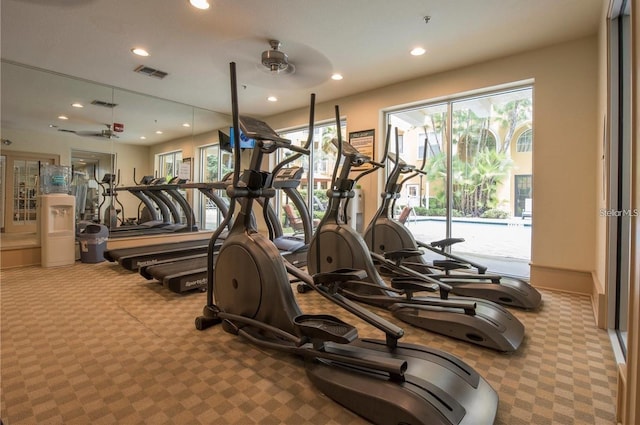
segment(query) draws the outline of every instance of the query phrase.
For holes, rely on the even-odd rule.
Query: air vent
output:
[[[168,75],[168,73],[149,67],[142,65],[133,70],[135,71],[134,72],[140,73],[148,76],[153,77],[160,79],[162,79]]]
[[[99,100],[94,100],[90,103],[93,105],[99,106],[107,108],[113,108],[117,106],[117,104]]]

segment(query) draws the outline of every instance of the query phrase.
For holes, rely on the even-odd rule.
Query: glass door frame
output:
[[[630,2],[619,1],[612,7],[609,19],[609,64],[609,88],[610,98],[608,108],[609,121],[608,136],[609,142],[608,153],[609,161],[608,165],[607,210],[612,213],[608,218],[607,229],[607,290],[610,295],[609,299],[607,325],[615,334],[618,345],[625,360],[627,356],[627,339],[628,299],[630,282],[631,246],[630,224],[631,200],[631,89],[631,39]]]

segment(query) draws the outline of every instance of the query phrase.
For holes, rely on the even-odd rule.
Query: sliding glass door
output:
[[[399,129],[401,139],[398,145],[398,154],[404,161],[426,171],[423,177],[419,175],[404,182],[401,197],[395,202],[398,211],[408,205],[415,213],[415,217],[407,222],[418,241],[430,242],[447,237],[463,238],[464,242],[453,245],[452,252],[484,264],[494,271],[517,276],[528,276],[531,240],[532,172],[531,160],[533,143],[532,118],[532,87],[517,89],[458,99],[388,113],[388,122]],[[391,151],[396,149],[392,142]]]

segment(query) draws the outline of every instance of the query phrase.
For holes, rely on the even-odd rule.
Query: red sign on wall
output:
[[[118,132],[123,132],[124,130],[124,124],[120,123],[113,123],[113,131]]]

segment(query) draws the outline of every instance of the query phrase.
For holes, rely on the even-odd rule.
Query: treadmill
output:
[[[202,239],[179,242],[173,242],[141,246],[137,247],[112,249],[113,250],[105,250],[104,256],[107,261],[116,262],[125,269],[132,271],[137,271],[140,267],[173,261],[182,257],[188,257],[207,252],[207,248],[209,243],[209,236]]]
[[[280,169],[274,177],[273,187],[284,190],[300,212],[301,217],[306,221],[304,238],[284,235],[277,216],[269,204],[267,211],[267,218],[273,226],[273,234],[272,239],[282,255],[291,263],[301,267],[306,264],[308,244],[312,236],[312,227],[310,217],[303,199],[297,189],[304,171],[302,167],[290,167]],[[179,258],[174,262],[152,263],[139,266],[139,273],[149,280],[157,280],[173,292],[180,293],[196,290],[206,291],[207,281],[207,257],[206,250],[200,254],[189,257]],[[226,179],[222,182],[206,183],[190,183],[183,186],[202,190],[206,188],[219,189],[227,186]],[[220,208],[221,198],[212,190],[207,190],[208,194]],[[258,201],[264,208],[264,203],[259,200]],[[225,208],[220,210],[226,213],[226,203]]]
[[[164,178],[153,178],[149,180],[147,175],[140,185],[120,187],[119,190],[127,190],[142,201],[152,216],[153,220],[136,225],[122,226],[111,230],[110,237],[127,237],[166,233],[197,231],[195,216],[189,204],[179,191],[180,185],[185,181],[175,176],[168,184]],[[172,199],[180,206],[186,219],[186,223],[182,223],[182,215]],[[160,210],[163,220],[158,220],[156,207]]]
[[[135,230],[142,230],[162,227],[170,223],[165,217],[161,219],[153,202],[143,191],[148,185],[156,183],[160,181],[152,176],[144,176],[139,184],[132,186],[122,186],[114,188],[116,192],[121,192],[126,191],[138,198],[145,207],[151,219],[137,224],[127,224],[116,228],[110,229],[112,233],[115,232],[121,232]]]
[[[167,184],[156,184],[148,187],[147,191],[162,201],[169,209],[173,218],[174,225],[169,227],[174,231],[198,231],[196,223],[195,215],[189,203],[179,191],[183,184],[186,184],[186,180],[174,176]],[[175,203],[182,209],[182,213],[186,222],[183,223],[182,216]],[[169,197],[166,196],[168,193]]]
[[[138,271],[140,268],[151,265],[167,263],[178,260],[194,258],[201,255],[206,255],[207,249],[209,242],[209,235],[201,239],[179,242],[173,242],[147,245],[135,247],[106,250],[104,254],[105,259],[111,262],[116,262],[126,269],[132,271]],[[227,213],[228,207],[225,201],[212,190],[209,195],[223,214]],[[181,185],[183,188],[198,187],[202,190],[206,190],[205,185],[210,187],[218,183],[188,183]],[[224,239],[224,233],[219,239]]]

